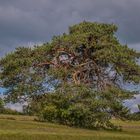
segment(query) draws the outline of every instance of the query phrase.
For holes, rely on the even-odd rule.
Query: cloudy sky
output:
[[[30,46],[34,44],[38,44],[49,41],[53,35],[57,35],[62,33],[68,30],[68,26],[78,23],[84,20],[110,23],[114,23],[118,25],[119,31],[118,29],[117,35],[121,42],[128,45],[130,47],[140,51],[140,0],[0,0],[0,57],[4,56],[8,52],[13,50],[15,47],[22,46]]]
[[[117,35],[121,42],[129,46],[139,50],[140,40],[140,17],[139,12],[140,14],[140,0],[0,0],[0,56],[2,56],[6,53],[14,49],[15,47],[24,45],[27,46],[31,46],[32,44],[36,44],[49,41],[53,35],[57,35],[67,31],[69,25],[75,24],[80,22],[84,20],[101,22],[114,23],[118,25],[119,29]]]

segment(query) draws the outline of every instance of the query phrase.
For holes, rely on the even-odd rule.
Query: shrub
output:
[[[106,96],[105,97],[105,93],[100,93],[89,89],[82,85],[80,86],[74,86],[64,87],[63,92],[60,90],[58,90],[54,93],[49,93],[41,96],[43,97],[38,102],[40,108],[38,111],[38,115],[40,120],[43,121],[58,123],[71,126],[86,128],[94,129],[95,128],[97,129],[102,128],[109,129],[111,128],[116,129],[117,127],[113,125],[110,121],[110,120],[112,116],[112,112],[115,112],[114,107],[112,104],[116,105],[115,101],[114,103],[110,102]],[[123,108],[122,107],[121,112],[123,112]],[[119,112],[118,113],[120,116]]]

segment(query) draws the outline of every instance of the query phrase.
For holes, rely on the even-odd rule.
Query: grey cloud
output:
[[[140,43],[135,43],[137,44],[130,44],[129,47],[138,51],[139,53],[140,51]]]
[[[119,25],[119,30],[117,34],[119,38],[123,43],[132,44],[139,44],[140,42],[139,35],[140,37],[140,27],[139,29],[140,21],[139,17],[140,9],[140,1],[138,0],[97,0],[23,0],[0,0],[0,55],[4,54],[6,51],[10,51],[14,48],[20,45],[24,44],[28,44],[31,42],[37,43],[40,42],[45,42],[51,39],[52,35],[57,35],[67,31],[68,26],[74,24],[78,23],[84,20],[112,23]]]

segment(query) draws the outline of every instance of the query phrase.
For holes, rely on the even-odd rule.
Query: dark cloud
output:
[[[117,24],[119,26],[119,30],[117,34],[120,40],[124,43],[131,44],[131,46],[136,46],[132,44],[140,44],[140,38],[139,40],[140,32],[140,27],[139,29],[140,21],[139,17],[140,9],[140,1],[138,0],[97,0],[9,0],[0,0],[0,55],[4,54],[7,51],[11,50],[19,45],[27,45],[33,42],[36,43],[41,42],[45,42],[51,39],[52,36],[56,34],[56,35],[61,33],[67,31],[68,26],[85,20],[102,22],[113,23]]]

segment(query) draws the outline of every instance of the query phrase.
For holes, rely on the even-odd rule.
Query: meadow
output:
[[[115,123],[122,126],[122,131],[118,131],[96,130],[89,130],[85,129],[73,128],[66,126],[55,124],[35,121],[35,117],[26,116],[14,115],[0,115],[0,140],[140,140],[140,121],[135,121],[137,122],[131,121],[127,121],[111,120]]]

